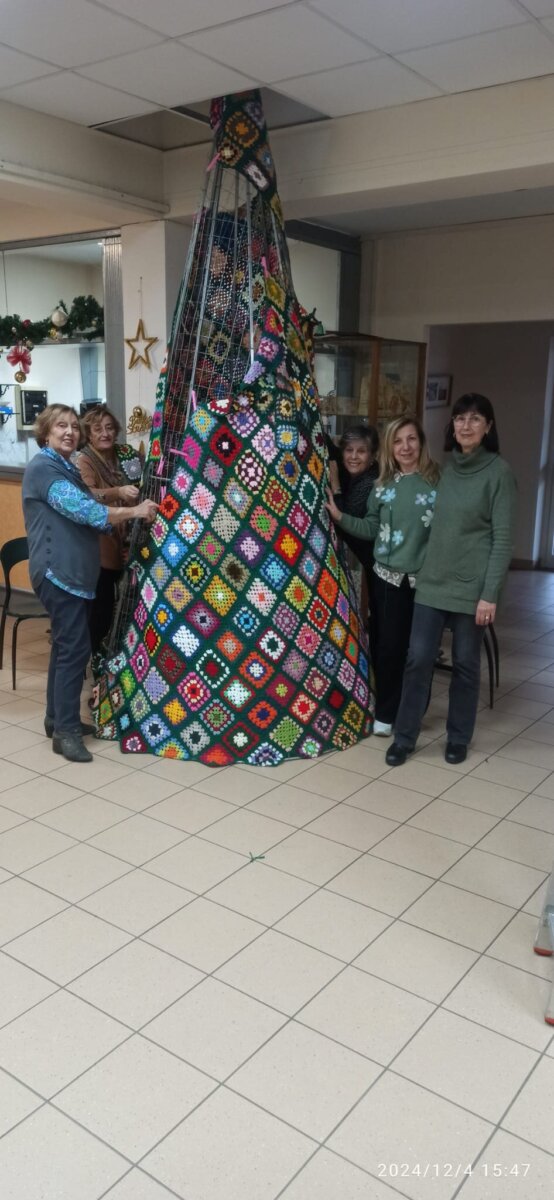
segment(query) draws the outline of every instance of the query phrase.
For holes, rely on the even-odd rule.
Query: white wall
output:
[[[336,331],[338,327],[339,310],[340,256],[338,251],[304,242],[288,240],[294,288],[299,301],[308,312],[316,308],[316,315],[327,331]]]
[[[18,313],[23,319],[38,320],[46,318],[62,298],[69,309],[75,296],[92,294],[99,302],[103,303],[102,272],[101,265],[74,263],[25,252],[8,251],[0,257],[0,313]]]
[[[543,487],[541,454],[550,345],[554,330],[553,322],[543,322],[433,327],[429,336],[428,372],[452,375],[452,400],[466,392],[476,391],[488,396],[494,405],[503,456],[511,463],[518,481],[518,517],[514,557],[527,563],[536,562],[538,556]],[[449,418],[449,408],[425,409],[425,425],[433,455],[441,460],[444,430]]]

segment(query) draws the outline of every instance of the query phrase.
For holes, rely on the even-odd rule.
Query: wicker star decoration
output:
[[[145,333],[143,319],[138,320],[136,335],[132,338],[125,338],[124,340],[131,350],[131,356],[128,365],[128,369],[132,369],[137,363],[142,362],[151,369],[150,348],[160,340],[156,337],[148,338]]]

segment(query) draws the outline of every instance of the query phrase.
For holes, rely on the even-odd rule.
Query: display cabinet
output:
[[[322,418],[326,431],[333,438],[339,437],[352,424],[369,423],[383,429],[387,422],[406,412],[413,412],[421,417],[423,405],[423,388],[425,369],[426,343],[409,342],[359,334],[326,333],[315,338],[315,374],[321,401]]]

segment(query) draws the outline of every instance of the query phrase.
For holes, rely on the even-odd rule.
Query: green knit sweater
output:
[[[455,449],[438,486],[436,510],[424,564],[417,580],[416,602],[453,612],[474,613],[479,600],[496,603],[510,563],[512,548],[516,498],[516,483],[511,469],[503,459],[481,447],[467,456]]]
[[[341,513],[340,528],[359,538],[375,540],[374,560],[391,570],[405,574],[417,574],[423,562],[433,515],[436,492],[436,487],[427,482],[419,472],[404,474],[398,472],[389,482],[375,485],[370,494],[365,518],[355,517]]]

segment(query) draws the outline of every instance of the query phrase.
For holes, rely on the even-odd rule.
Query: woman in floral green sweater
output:
[[[370,495],[365,517],[352,517],[340,511],[329,493],[328,510],[335,523],[349,535],[375,541],[373,571],[371,581],[371,636],[376,688],[376,715],[373,732],[384,737],[391,734],[401,696],[403,673],[410,636],[416,579],[423,562],[432,519],[439,471],[437,465],[430,459],[423,429],[416,417],[407,415],[392,422],[386,430],[381,449],[379,477]]]

